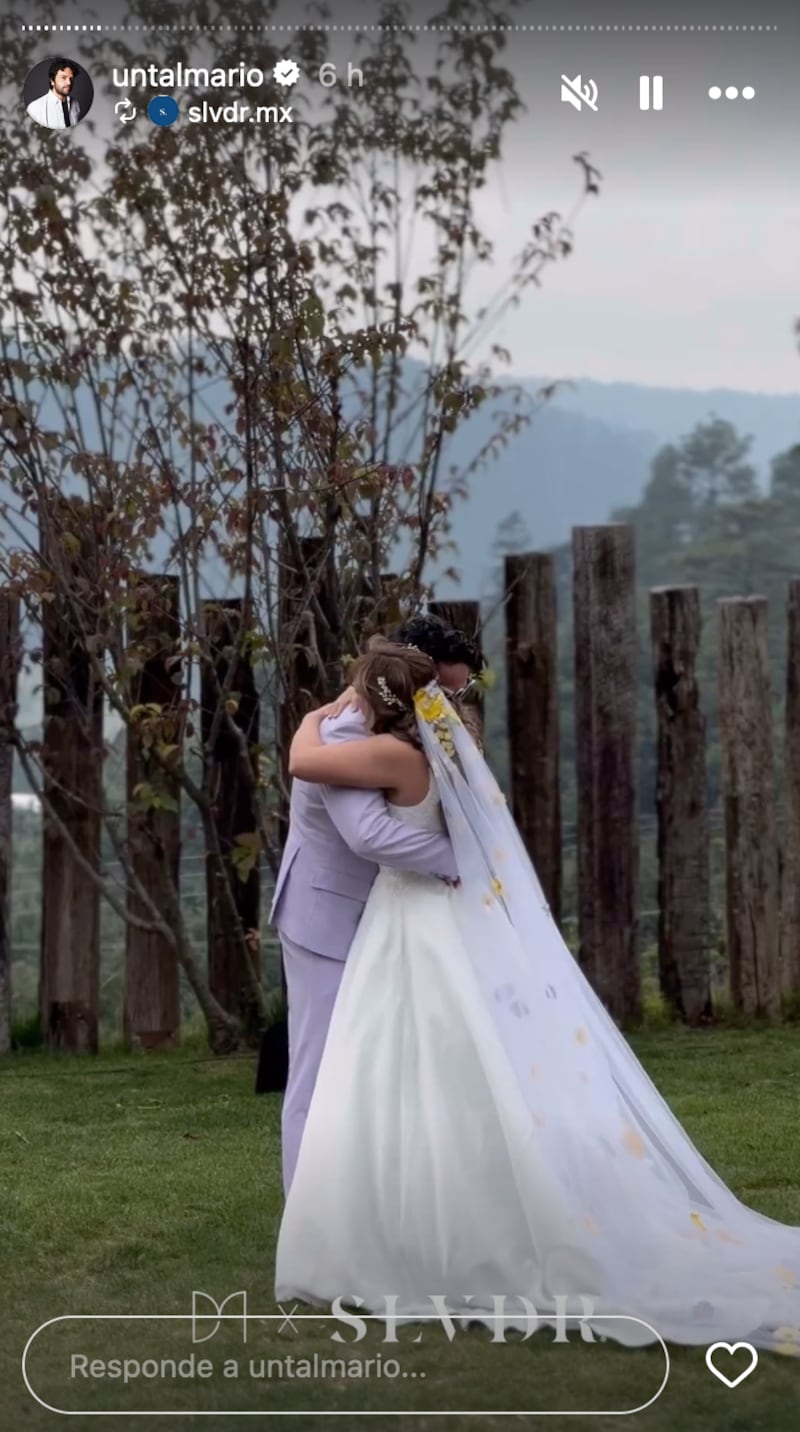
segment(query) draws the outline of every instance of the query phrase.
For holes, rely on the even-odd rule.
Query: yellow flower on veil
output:
[[[486,665],[480,672],[476,673],[473,679],[474,685],[484,692],[493,689],[496,683],[496,677],[494,671]]]
[[[634,1157],[638,1159],[642,1159],[646,1157],[646,1147],[644,1141],[638,1131],[631,1125],[626,1122],[623,1126],[623,1132],[621,1138],[621,1142],[628,1152]]]
[[[459,718],[441,691],[432,691],[428,688],[421,688],[415,693],[414,700],[415,708],[419,717],[433,728],[435,734],[446,755],[452,759],[455,755],[455,748],[449,722],[460,724]]]
[[[441,694],[433,695],[425,688],[421,688],[415,693],[414,702],[417,713],[427,724],[434,724],[445,716],[444,698]]]
[[[775,1329],[775,1336],[777,1340],[774,1351],[783,1355],[796,1357],[800,1356],[800,1327],[788,1325],[783,1325]]]

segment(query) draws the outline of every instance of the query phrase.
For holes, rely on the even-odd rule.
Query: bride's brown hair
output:
[[[414,703],[414,694],[436,678],[437,668],[433,659],[415,647],[402,645],[380,636],[374,636],[369,641],[367,651],[353,662],[348,672],[349,682],[366,703],[372,715],[372,729],[375,734],[391,734],[421,748]],[[463,724],[477,746],[482,749],[480,721],[472,706],[450,696],[450,700]]]
[[[347,674],[349,682],[366,703],[372,715],[372,729],[375,734],[391,734],[420,748],[414,702],[415,692],[436,678],[436,666],[432,659],[423,652],[377,636],[370,640],[367,651],[353,662]]]

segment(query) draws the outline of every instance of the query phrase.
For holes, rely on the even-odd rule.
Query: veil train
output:
[[[552,1284],[541,1296],[590,1295],[597,1314],[590,1323],[611,1337],[628,1340],[630,1324],[603,1323],[602,1314],[626,1314],[652,1324],[667,1341],[704,1345],[719,1339],[745,1339],[765,1349],[800,1355],[800,1228],[784,1226],[741,1203],[695,1148],[587,981],[553,921],[540,884],[499,787],[443,691],[434,683],[417,693],[415,707],[424,750],[432,768],[462,879],[461,897],[454,905],[479,987],[513,1071],[541,1160],[558,1192],[570,1232],[569,1244],[546,1249]],[[536,1229],[536,1208],[530,1208],[531,1228]]]

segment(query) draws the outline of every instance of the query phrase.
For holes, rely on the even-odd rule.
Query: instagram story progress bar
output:
[[[640,110],[663,110],[663,76],[657,75],[655,76],[641,76],[639,83],[639,102]]]

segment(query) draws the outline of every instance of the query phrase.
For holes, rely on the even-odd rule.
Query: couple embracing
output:
[[[647,1076],[565,945],[500,791],[477,745],[463,698],[481,663],[472,642],[430,616],[408,622],[391,640],[378,637],[355,663],[345,698],[305,717],[292,742],[292,818],[272,911],[283,946],[289,1005],[290,1071],[283,1112],[285,1206],[277,1248],[276,1297],[330,1306],[336,1299],[409,1321],[430,1316],[434,1298],[444,1298],[450,1315],[496,1327],[499,1304],[504,1326],[529,1329],[531,1308],[542,1325],[562,1326],[566,1307],[583,1326],[631,1347],[663,1340],[698,1345],[739,1338],[778,1351],[800,1351],[800,1229],[771,1221],[743,1205],[706,1163]]]

